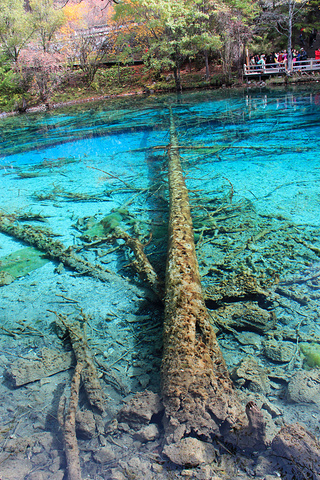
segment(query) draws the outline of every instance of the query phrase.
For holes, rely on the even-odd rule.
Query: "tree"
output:
[[[103,20],[103,24],[109,21],[109,13],[106,11],[103,16],[97,19],[95,9],[89,9],[90,5],[83,3],[72,5],[67,5],[64,9],[64,13],[66,18],[66,22],[62,28],[61,33],[64,39],[64,46],[62,50],[72,64],[78,66],[84,73],[86,84],[90,85],[93,81],[96,73],[104,56],[109,47],[105,37],[105,32],[109,29],[107,28],[98,35],[95,29],[90,27],[96,25]]]
[[[30,13],[25,11],[24,6],[24,0],[1,0],[0,17],[0,41],[2,50],[7,57],[17,62],[20,53],[33,35],[34,31],[31,25],[30,17]]]
[[[222,45],[219,35],[216,28],[216,16],[218,9],[222,7],[217,3],[211,0],[196,0],[191,7],[191,15],[193,20],[189,24],[189,29],[190,41],[196,56],[200,51],[204,55],[206,70],[206,80],[209,80],[210,75],[209,66],[209,53],[221,49]]]
[[[103,39],[98,40],[92,36],[88,35],[84,32],[79,33],[74,41],[77,51],[77,60],[79,61],[79,65],[81,69],[85,75],[87,85],[90,85],[93,81],[96,73],[99,67],[101,61],[105,54],[104,48],[103,47],[104,43]]]
[[[37,34],[39,38],[43,51],[46,52],[48,51],[50,41],[53,39],[57,31],[61,28],[65,21],[65,16],[63,10],[54,8],[53,0],[30,0],[29,2],[31,10],[31,14],[34,30]]]
[[[260,29],[270,31],[270,25],[282,38],[286,38],[288,58],[288,70],[292,71],[292,59],[293,37],[293,32],[294,28],[301,20],[306,12],[306,6],[307,8],[310,0],[276,0],[271,3],[267,0],[262,1],[262,12],[259,21]]]
[[[206,0],[199,0],[195,2],[190,0],[180,0],[173,2],[169,0],[122,0],[121,4],[115,7],[115,19],[126,24],[127,30],[121,33],[122,36],[130,34],[144,51],[142,57],[147,65],[159,71],[164,68],[169,68],[173,70],[177,90],[181,90],[180,71],[183,62],[188,58],[192,58],[200,51],[207,54],[212,49],[217,49],[220,45],[218,37],[210,28],[210,15],[207,9],[210,2]]]
[[[254,19],[257,13],[257,4],[247,0],[226,0],[222,7],[219,11],[216,19],[218,26],[217,28],[221,38],[222,46],[220,53],[222,61],[223,72],[228,81],[231,77],[231,68],[235,60],[238,64],[238,68],[240,73],[240,67],[243,62],[245,48],[247,44],[252,37]]]
[[[20,73],[20,82],[24,82],[25,86],[24,91],[26,93],[31,90],[37,93],[41,102],[49,104],[50,96],[59,85],[60,85],[64,78],[63,60],[59,54],[53,54],[46,52],[28,50],[24,50],[21,54],[16,70]]]

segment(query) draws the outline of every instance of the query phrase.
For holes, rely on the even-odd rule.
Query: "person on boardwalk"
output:
[[[259,61],[257,63],[262,69],[264,72],[266,63],[265,59],[265,55],[263,53],[260,57]]]
[[[303,47],[302,47],[300,51],[300,60],[303,61],[308,59],[308,57],[307,53]]]

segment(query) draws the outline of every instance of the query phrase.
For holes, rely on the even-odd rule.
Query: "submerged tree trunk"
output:
[[[170,131],[171,139],[168,164],[169,174],[170,209],[168,251],[166,274],[165,314],[164,327],[164,348],[162,366],[162,390],[165,413],[166,444],[176,442],[191,435],[204,437],[208,439],[213,435],[226,435],[243,424],[244,416],[229,375],[213,330],[210,324],[209,315],[203,298],[199,270],[195,251],[193,227],[190,212],[188,193],[184,180],[180,160],[178,144],[172,112],[170,108]]]

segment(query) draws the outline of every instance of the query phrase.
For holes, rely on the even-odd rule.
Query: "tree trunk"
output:
[[[288,50],[287,54],[288,60],[287,69],[290,73],[292,70],[292,33],[293,13],[293,7],[292,0],[289,0],[289,5],[288,32]]]
[[[181,91],[181,85],[180,72],[180,68],[176,66],[173,69],[174,76],[176,87],[176,91],[179,92]]]
[[[165,423],[166,443],[178,442],[185,436],[194,435],[209,439],[213,436],[227,435],[230,430],[241,426],[244,416],[211,325],[208,312],[203,298],[199,270],[195,250],[193,229],[187,189],[184,180],[181,165],[177,138],[171,108],[170,110],[170,147],[168,153],[170,208],[168,251],[166,273],[165,315],[164,326],[164,348],[162,366],[162,390],[165,409]]]
[[[208,82],[210,78],[210,76],[209,61],[208,56],[208,52],[206,49],[204,53],[205,57],[205,62],[206,72],[205,77]]]

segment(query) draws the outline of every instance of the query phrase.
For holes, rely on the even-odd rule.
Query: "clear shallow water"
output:
[[[260,386],[259,395],[265,396],[282,411],[282,421],[299,420],[319,436],[319,403],[287,399],[288,378],[306,366],[306,359],[297,346],[301,341],[309,346],[320,343],[318,279],[319,263],[320,110],[319,90],[312,88],[286,92],[229,93],[203,92],[182,95],[120,100],[1,119],[0,154],[1,213],[12,221],[48,229],[63,245],[79,248],[79,254],[93,265],[100,264],[115,275],[110,283],[104,283],[49,262],[0,288],[1,341],[3,372],[17,357],[38,356],[43,348],[70,349],[55,333],[55,313],[71,317],[81,310],[89,317],[88,339],[97,359],[105,364],[119,383],[104,375],[104,387],[110,398],[107,417],[112,419],[124,397],[147,387],[155,391],[159,390],[159,367],[161,359],[161,307],[128,265],[134,258],[120,241],[83,248],[82,234],[110,214],[116,213],[120,228],[147,244],[145,250],[160,276],[164,276],[168,206],[166,148],[170,140],[168,104],[172,105],[192,210],[197,252],[204,289],[232,279],[237,275],[251,275],[272,289],[274,296],[267,310],[276,314],[276,323],[270,330],[262,331],[255,325],[217,325],[218,338],[230,370],[248,358],[255,357],[263,370],[269,373],[269,388]],[[20,436],[28,435],[32,415],[41,423],[40,413],[47,404],[55,412],[59,384],[68,382],[70,372],[58,374],[44,387],[34,383],[11,392],[9,412],[3,405],[2,417],[6,425],[12,421],[12,409],[25,407],[30,396],[33,400],[20,426]],[[292,343],[292,356],[285,361],[269,357],[264,343],[270,339]],[[0,232],[0,261],[27,246],[11,236]],[[253,395],[249,379],[238,379],[245,395]],[[6,379],[0,395],[7,399],[10,385]],[[43,425],[43,430],[56,431],[54,421],[50,428]]]

